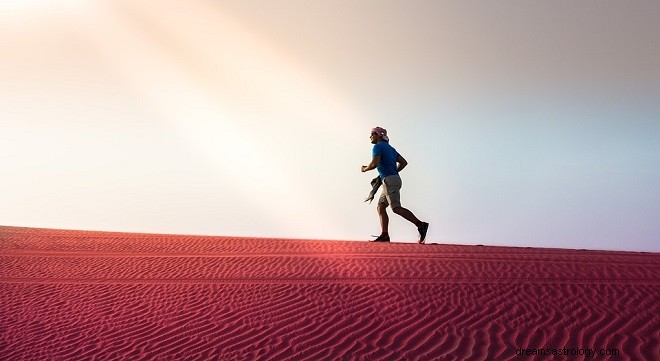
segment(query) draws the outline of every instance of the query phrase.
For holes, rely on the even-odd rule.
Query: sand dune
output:
[[[447,245],[381,244],[362,242],[167,235],[0,227],[0,358],[8,360],[156,359],[187,360],[221,359],[226,360],[333,360],[337,359],[398,360],[504,360],[531,359],[534,352],[567,353],[547,359],[585,359],[586,348],[597,352],[591,359],[660,360],[660,253],[645,253]]]

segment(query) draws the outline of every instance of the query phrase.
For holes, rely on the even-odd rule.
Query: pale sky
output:
[[[359,172],[371,158],[370,129],[377,125],[387,129],[393,146],[410,162],[403,172],[402,204],[431,224],[427,241],[437,243],[653,251],[660,250],[660,1],[464,1],[343,1],[227,1],[193,0],[186,1],[0,0],[0,225],[135,232],[324,239],[366,241],[380,232],[375,203],[363,203],[375,172]],[[416,227],[390,212],[390,234],[394,242],[416,242]]]

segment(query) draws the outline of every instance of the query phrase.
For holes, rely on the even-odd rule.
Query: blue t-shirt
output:
[[[396,161],[398,154],[396,150],[385,141],[381,141],[373,146],[372,152],[372,156],[380,156],[380,161],[377,166],[377,170],[381,179],[387,176],[394,175],[398,175]]]

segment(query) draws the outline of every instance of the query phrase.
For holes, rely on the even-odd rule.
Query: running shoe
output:
[[[381,235],[376,238],[377,239],[371,240],[369,241],[371,242],[390,242],[390,239],[389,235]]]
[[[420,236],[420,238],[418,242],[420,244],[424,244],[429,225],[429,223],[425,222],[424,221],[420,227],[418,227],[418,231]]]

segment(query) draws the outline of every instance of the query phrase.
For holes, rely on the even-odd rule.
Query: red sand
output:
[[[518,354],[528,349],[569,353],[591,350],[619,353],[616,357],[597,355],[593,359],[660,360],[660,253],[644,253],[445,245],[389,244],[337,241],[262,239],[72,231],[9,227],[0,227],[0,356],[3,360],[160,359],[187,360],[211,359],[244,360],[416,359],[481,360],[531,359]],[[555,356],[550,359],[581,359],[585,357]]]

